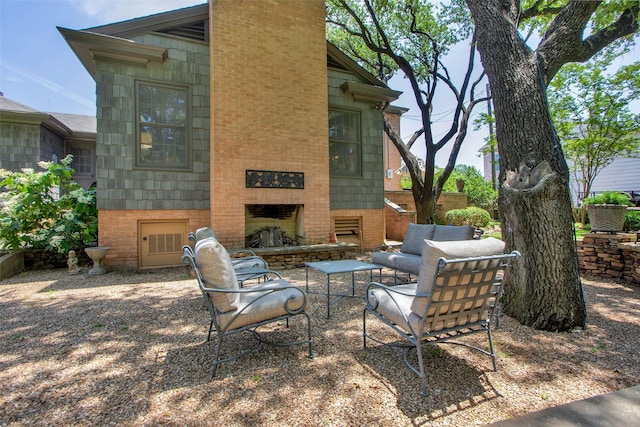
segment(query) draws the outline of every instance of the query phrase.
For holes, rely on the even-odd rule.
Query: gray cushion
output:
[[[401,250],[402,252],[417,255],[421,255],[425,239],[432,240],[434,232],[436,226],[433,224],[418,224],[410,223],[405,234]]]
[[[195,248],[195,256],[196,264],[204,281],[204,285],[209,288],[235,290],[239,289],[237,278],[229,254],[223,246],[216,240],[212,237],[208,237],[197,242]],[[238,293],[216,293],[210,293],[210,298],[214,306],[221,312],[225,312],[235,310],[238,306]]]
[[[469,240],[473,239],[474,234],[475,230],[473,226],[452,226],[436,225],[433,233],[433,237],[428,240],[441,241],[450,241]]]
[[[425,245],[423,253],[417,289],[417,293],[426,295],[428,298],[416,298],[413,302],[411,309],[414,313],[420,317],[424,316],[433,289],[438,262],[439,258],[452,259],[503,254],[505,243],[498,239],[490,237],[486,239],[462,241],[448,241],[442,242],[425,240]]]
[[[393,287],[393,291],[388,291],[381,288],[371,287],[367,296],[368,303],[379,313],[392,322],[415,335],[420,335],[422,331],[420,331],[421,319],[411,311],[411,306],[415,297],[396,293],[395,291],[416,295],[416,283],[411,284],[399,285]]]
[[[206,238],[211,237],[217,240],[217,236],[213,230],[207,227],[203,227],[203,228],[198,229],[195,234],[196,238],[196,242]]]

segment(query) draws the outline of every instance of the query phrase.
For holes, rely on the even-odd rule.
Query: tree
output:
[[[572,174],[572,178],[581,198],[589,196],[594,181],[598,174],[618,156],[627,157],[637,157],[640,153],[640,140],[637,135],[640,131],[640,114],[635,114],[630,111],[629,104],[640,96],[640,62],[621,67],[614,73],[608,73],[607,69],[611,61],[608,54],[583,64],[568,64],[563,67],[551,82],[549,89],[550,110]],[[583,207],[582,212],[582,222],[584,223],[585,211]]]
[[[476,98],[477,87],[484,78],[484,72],[474,72],[475,46],[471,35],[466,69],[460,82],[456,82],[456,74],[451,74],[444,63],[444,59],[451,46],[470,37],[470,21],[457,18],[444,7],[420,0],[327,0],[327,31],[329,40],[356,60],[381,80],[386,81],[397,72],[402,72],[409,81],[420,112],[422,127],[405,142],[395,129],[385,121],[385,131],[399,152],[410,174],[412,192],[416,207],[416,222],[421,223],[432,223],[435,218],[435,204],[455,165],[456,159],[466,135],[470,116],[475,106],[488,99],[484,97]],[[434,100],[440,101],[447,95],[452,97],[455,105],[451,114],[451,123],[448,131],[438,139],[431,129]],[[447,163],[437,181],[434,176],[436,153],[450,144],[451,152]],[[425,144],[424,174],[420,168],[419,159],[410,151],[418,140],[423,140]]]
[[[457,191],[455,180],[463,180],[465,184],[464,190],[468,197],[468,205],[475,206],[491,212],[495,211],[497,199],[497,191],[493,189],[491,183],[486,181],[478,169],[472,166],[460,164],[455,166],[449,178],[443,187],[443,191],[448,191],[453,192]],[[436,174],[438,178],[440,174],[439,170]]]
[[[525,324],[539,329],[564,331],[585,324],[586,310],[579,277],[572,228],[573,222],[568,169],[550,115],[546,92],[548,84],[565,63],[586,61],[605,48],[618,47],[622,39],[638,31],[638,14],[640,7],[638,0],[604,1],[530,0],[523,3],[516,0],[465,0],[475,25],[477,46],[490,84],[495,113],[496,133],[500,153],[499,208],[503,234],[508,248],[519,250],[524,256],[505,273],[504,312]],[[529,23],[529,29],[543,28],[544,33],[536,49],[530,48],[518,29],[525,23]]]

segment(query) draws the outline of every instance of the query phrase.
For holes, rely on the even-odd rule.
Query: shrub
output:
[[[488,226],[491,220],[490,215],[486,210],[476,207],[471,206],[464,209],[456,209],[448,211],[445,215],[447,223],[454,225],[471,225],[477,228],[482,228]]]
[[[625,205],[632,206],[633,204],[630,200],[628,195],[620,192],[610,191],[606,191],[585,199],[583,201],[583,205],[607,204],[620,205]]]
[[[640,231],[640,211],[627,211],[625,218],[625,222],[623,227],[623,231],[630,232],[636,231]]]
[[[73,159],[70,154],[59,162],[39,162],[42,172],[36,172],[32,169],[24,169],[20,172],[0,170],[0,199],[2,203],[0,210],[0,246],[15,250],[27,247],[50,250],[65,253],[71,249],[78,249],[97,239],[97,215],[95,189],[85,190],[71,179],[74,172],[70,165]]]

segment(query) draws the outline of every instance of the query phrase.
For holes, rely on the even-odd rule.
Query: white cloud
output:
[[[102,24],[117,22],[182,8],[196,5],[206,3],[206,0],[128,0],[124,1],[120,0],[70,0],[69,3],[82,13],[98,21]]]

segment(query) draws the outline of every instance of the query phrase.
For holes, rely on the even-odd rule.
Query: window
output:
[[[137,82],[136,88],[137,114],[137,166],[145,167],[170,168],[189,168],[188,117],[188,91],[186,87],[152,84]]]
[[[355,112],[335,110],[329,110],[329,141],[330,171],[332,175],[361,176],[361,146],[360,123],[360,117],[359,113]]]

